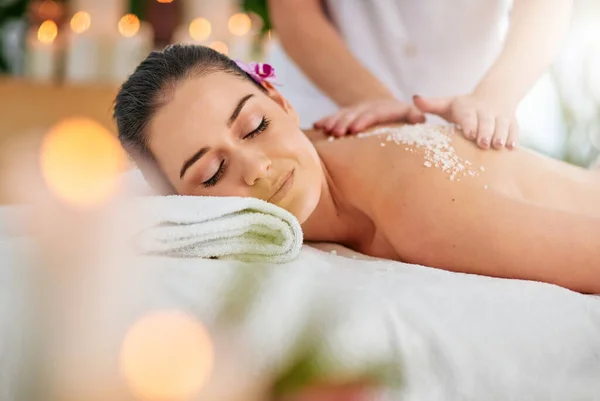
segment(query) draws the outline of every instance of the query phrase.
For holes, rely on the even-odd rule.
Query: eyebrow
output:
[[[190,159],[186,160],[181,169],[180,174],[180,179],[182,179],[186,171],[197,161],[203,156],[211,149],[207,147],[205,147],[196,152]]]
[[[203,147],[187,160],[184,163],[181,169],[180,174],[180,179],[182,179],[187,170],[196,162],[207,153],[211,149],[208,147]],[[227,122],[227,126],[230,128],[239,116],[243,108],[249,99],[253,97],[253,94],[249,94],[240,99],[237,105],[233,111]]]
[[[240,114],[244,106],[247,102],[248,100],[254,96],[253,94],[249,94],[240,99],[236,107],[229,118],[227,124],[228,127],[231,127]]]

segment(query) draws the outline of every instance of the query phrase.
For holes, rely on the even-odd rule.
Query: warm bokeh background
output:
[[[30,132],[47,130],[51,125],[68,116],[89,116],[115,133],[111,115],[112,101],[119,85],[151,50],[175,42],[198,43],[213,47],[238,59],[259,60],[265,57],[277,39],[269,23],[264,0],[0,0],[0,145],[6,149],[6,140],[20,137]],[[548,75],[542,78],[553,82],[531,102],[560,101],[561,107],[554,109],[553,115],[530,115],[527,119],[545,135],[528,133],[527,127],[522,127],[522,143],[539,151],[578,165],[587,165],[600,151],[600,2],[596,0],[575,0],[575,11],[570,34],[564,43],[562,52]],[[0,170],[4,163],[0,155]],[[521,112],[528,113],[526,105]]]

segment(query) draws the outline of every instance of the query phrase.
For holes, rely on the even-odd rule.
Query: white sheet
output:
[[[385,261],[365,261],[337,256],[304,246],[298,261],[273,267],[234,262],[156,257],[139,257],[124,270],[135,285],[109,285],[106,299],[112,321],[123,327],[130,325],[141,311],[168,308],[183,309],[209,325],[215,318],[215,312],[223,299],[224,291],[242,271],[265,278],[243,326],[244,337],[253,351],[254,369],[270,373],[287,360],[298,340],[297,333],[319,312],[328,311],[331,315],[319,330],[330,356],[345,363],[345,369],[359,371],[370,362],[391,361],[402,371],[403,388],[391,391],[388,399],[413,401],[518,400],[600,400],[600,302],[598,298],[579,294],[552,285],[514,280],[505,280],[455,273]],[[16,379],[27,373],[18,370],[20,350],[19,338],[9,334],[19,321],[19,311],[5,308],[0,310],[0,357],[0,396],[6,396],[15,387]],[[7,252],[17,246],[16,240],[2,241],[0,248],[3,271],[0,294],[16,286],[10,277],[15,266],[7,265]],[[107,337],[103,352],[118,352],[119,339]]]
[[[355,372],[372,362],[391,361],[403,372],[403,389],[390,392],[388,399],[413,401],[518,400],[600,400],[600,301],[553,285],[515,280],[504,280],[448,272],[394,262],[366,261],[345,258],[305,247],[297,261],[278,267],[266,267],[267,277],[244,325],[245,339],[250,343],[257,369],[270,371],[285,362],[298,340],[296,335],[315,313],[327,310],[332,314],[320,331],[334,359],[345,363],[350,372]],[[143,304],[156,308],[171,306],[191,311],[203,321],[210,322],[222,298],[223,290],[242,269],[263,269],[257,266],[213,261],[201,262],[189,260],[147,259],[142,263],[145,273],[152,272],[144,281]]]

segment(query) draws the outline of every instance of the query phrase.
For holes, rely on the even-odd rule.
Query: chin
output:
[[[297,193],[286,207],[283,207],[294,215],[301,224],[305,222],[310,217],[317,207],[320,199],[321,191],[321,186],[314,186],[313,187],[304,189],[297,192]]]

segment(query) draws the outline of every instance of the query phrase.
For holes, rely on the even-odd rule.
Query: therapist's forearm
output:
[[[318,1],[310,0],[271,0],[269,3],[271,15],[275,29],[282,44],[287,53],[307,76],[326,94],[341,107],[349,106],[368,100],[387,98],[393,98],[392,93],[353,56],[334,27],[327,18]]]
[[[511,17],[510,27],[504,48],[499,57],[484,77],[475,90],[476,94],[493,97],[495,101],[505,107],[514,109],[527,92],[552,63],[556,56],[563,38],[569,26],[572,7],[572,0],[515,0]]]

